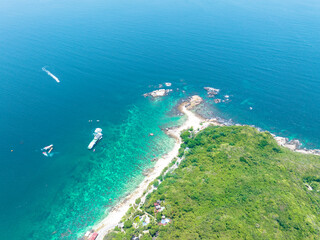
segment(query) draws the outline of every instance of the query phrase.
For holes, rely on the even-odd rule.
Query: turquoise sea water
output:
[[[283,136],[300,139],[308,147],[320,147],[319,109],[320,97],[320,3],[316,1],[251,1],[247,0],[205,1],[87,1],[34,0],[0,2],[0,192],[0,239],[76,239],[78,235],[103,217],[104,213],[143,179],[143,171],[153,165],[152,159],[169,151],[174,142],[162,132],[161,128],[174,125],[181,121],[174,108],[180,99],[193,94],[199,94],[206,98],[203,86],[221,88],[221,95],[230,94],[231,103],[214,104],[212,99],[207,99],[205,113],[210,116],[215,115],[241,123],[253,124]],[[157,84],[172,81],[175,92],[159,101],[152,101],[142,97],[143,93],[154,90]],[[104,137],[93,152],[86,149],[96,127],[103,128]],[[51,158],[44,158],[39,149],[51,143],[55,145],[55,155]],[[44,66],[61,80],[59,84],[40,69]],[[155,137],[148,136],[151,131]]]

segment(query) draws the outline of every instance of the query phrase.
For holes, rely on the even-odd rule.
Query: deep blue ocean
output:
[[[124,0],[73,0],[69,1],[55,0],[0,0],[0,220],[0,239],[75,239],[103,217],[108,210],[143,179],[143,171],[154,164],[151,160],[164,154],[172,148],[174,141],[162,133],[162,128],[179,124],[183,119],[178,115],[175,107],[182,99],[194,94],[199,94],[207,100],[202,113],[209,117],[218,116],[236,123],[255,125],[278,135],[298,139],[308,148],[320,148],[320,2],[316,0],[222,0],[175,0],[134,1]],[[173,92],[168,96],[156,101],[142,97],[143,93],[157,89],[158,84],[171,81]],[[206,96],[205,86],[221,88],[221,95],[230,95],[231,102],[216,104]],[[96,126],[103,129],[104,137],[95,148],[95,152],[86,150]],[[47,158],[41,154],[40,148],[54,143],[54,157]],[[43,66],[59,79],[59,84],[42,70]]]

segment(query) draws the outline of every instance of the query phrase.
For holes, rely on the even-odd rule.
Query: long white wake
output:
[[[51,77],[58,83],[60,83],[60,80],[54,75],[44,67],[42,67],[42,70],[45,72]]]

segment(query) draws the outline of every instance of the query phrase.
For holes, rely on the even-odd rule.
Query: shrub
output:
[[[135,204],[138,204],[136,205],[140,204],[141,200],[141,198],[137,198],[135,201]]]
[[[267,140],[264,139],[259,142],[259,146],[260,148],[264,148],[269,144]]]
[[[239,161],[240,159],[240,162],[243,162],[249,164],[245,157],[240,157]]]
[[[304,177],[304,181],[308,183],[310,183],[314,181],[316,182],[320,182],[320,177],[312,176],[306,176],[308,177]]]
[[[273,147],[272,150],[276,153],[280,153],[281,151],[282,150],[278,147]]]
[[[159,229],[160,228],[156,225],[152,226],[149,230],[149,232],[151,236],[155,236],[157,232]]]
[[[155,180],[153,184],[153,185],[156,189],[159,185],[159,181],[157,180]]]
[[[132,226],[132,222],[130,220],[126,220],[128,221],[124,222],[124,228],[131,228]]]
[[[157,213],[156,218],[158,223],[159,222],[161,221],[162,214],[161,213]]]
[[[181,138],[184,140],[190,137],[190,133],[191,132],[185,131],[181,133]]]
[[[152,240],[152,237],[148,234],[144,234],[141,238],[141,240]]]

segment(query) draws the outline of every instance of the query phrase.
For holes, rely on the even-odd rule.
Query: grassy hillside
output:
[[[118,228],[104,239],[130,239],[133,235],[138,236],[142,239],[151,239],[155,235],[159,239],[292,239],[319,239],[320,233],[320,158],[316,156],[294,153],[279,146],[268,132],[260,133],[252,127],[210,127],[197,134],[187,131],[182,134],[184,142],[180,150],[182,161],[179,167],[165,176],[160,176],[161,184],[155,183],[157,190],[147,196],[146,202],[139,208],[135,206],[130,210],[124,220],[125,225],[122,229]],[[161,206],[166,208],[161,212],[156,213],[154,204],[157,200],[161,200]],[[162,215],[173,221],[165,226],[158,225]],[[142,226],[142,220],[146,216],[149,212],[151,221],[147,226]],[[313,190],[308,190],[307,186],[311,186]],[[138,215],[144,216],[139,219]]]

